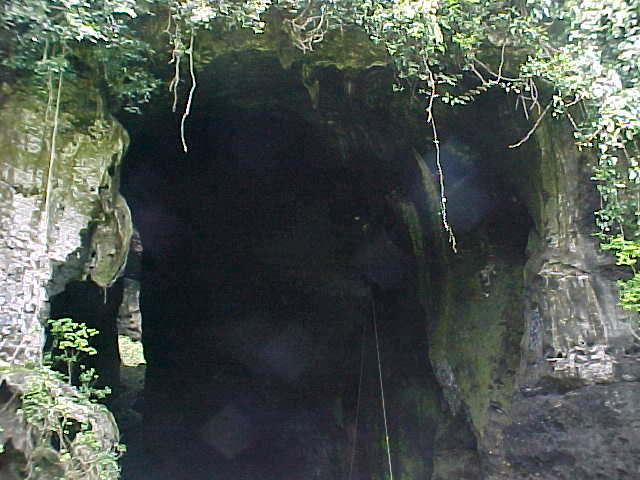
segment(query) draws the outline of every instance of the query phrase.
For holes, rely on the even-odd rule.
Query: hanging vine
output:
[[[190,86],[186,95],[185,106],[181,113],[180,130],[180,139],[183,152],[188,153],[188,146],[186,138],[186,121],[190,114],[197,85],[197,80],[195,70],[195,42],[197,31],[211,29],[217,19],[225,20],[230,28],[238,26],[251,28],[257,33],[261,32],[264,26],[260,16],[270,4],[270,0],[255,0],[247,2],[219,1],[213,2],[202,0],[169,0],[169,12],[167,26],[164,31],[168,35],[171,54],[169,62],[174,68],[173,75],[169,83],[168,88],[172,96],[172,111],[176,113],[178,102],[179,88],[182,81],[181,74],[181,68],[183,60],[188,59],[188,71],[190,82]]]
[[[58,79],[55,97],[55,108],[53,116],[53,125],[51,131],[49,150],[49,161],[47,173],[47,179],[44,197],[45,204],[44,209],[44,233],[45,237],[44,241],[47,246],[48,244],[49,233],[50,229],[51,201],[53,182],[55,171],[54,169],[57,156],[57,142],[59,123],[64,73],[64,69],[58,70]],[[49,89],[48,96],[49,99],[45,116],[45,125],[48,125],[48,116],[51,99],[53,98],[52,81],[53,72],[49,69],[48,76],[48,85]],[[63,44],[62,51],[63,57],[65,48]]]
[[[325,15],[321,2],[314,1],[310,1],[301,10],[297,15],[291,18],[285,18],[283,21],[283,28],[290,36],[295,46],[304,52],[309,52],[313,50],[313,45],[322,42],[329,27],[328,17]]]

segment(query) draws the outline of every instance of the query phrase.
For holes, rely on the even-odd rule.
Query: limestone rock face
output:
[[[634,344],[632,326],[636,319],[632,313],[624,311],[618,306],[618,291],[614,280],[621,275],[615,270],[613,256],[601,251],[593,234],[595,229],[593,211],[597,209],[595,186],[590,182],[592,158],[578,152],[566,130],[547,124],[538,134],[542,154],[541,179],[542,216],[538,223],[538,236],[530,242],[531,253],[527,267],[528,306],[526,335],[523,344],[523,362],[521,368],[521,385],[525,388],[531,387],[543,376],[576,380],[584,384],[615,381],[621,379],[622,371],[615,366],[624,351]]]
[[[131,222],[126,203],[118,192],[120,163],[128,141],[127,135],[115,120],[100,113],[96,92],[74,90],[70,85],[62,98],[73,98],[60,111],[55,139],[53,133],[54,120],[45,100],[34,96],[25,97],[5,87],[0,106],[0,326],[2,333],[0,344],[0,358],[10,363],[27,363],[40,358],[44,337],[41,325],[48,315],[47,298],[62,291],[68,282],[89,275],[101,286],[110,286],[122,268],[131,233]],[[99,112],[88,116],[87,111]]]
[[[139,233],[134,229],[131,240],[126,266],[124,273],[123,288],[123,298],[119,309],[117,321],[117,330],[118,334],[127,336],[134,340],[139,341],[142,337],[142,316],[140,308],[140,291],[141,267],[143,248]]]
[[[615,279],[621,276],[613,257],[601,251],[593,234],[595,230],[593,211],[597,209],[597,192],[590,179],[593,159],[575,148],[567,127],[548,121],[536,132],[541,154],[536,195],[530,207],[537,227],[530,237],[528,260],[525,269],[525,329],[521,347],[521,362],[511,409],[501,416],[492,411],[481,447],[484,478],[494,480],[546,478],[553,479],[639,478],[640,468],[634,447],[638,442],[638,384],[624,382],[638,380],[638,365],[633,326],[636,322],[635,314],[620,309]]]
[[[117,322],[118,330],[118,335],[125,335],[135,340],[140,340],[142,336],[142,317],[140,309],[140,285],[138,281],[125,278],[124,283],[123,300],[119,310]]]

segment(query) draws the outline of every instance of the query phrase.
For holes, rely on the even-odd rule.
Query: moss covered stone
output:
[[[440,315],[433,329],[430,340],[430,356],[437,373],[442,371],[441,376],[448,374],[450,378],[442,382],[452,410],[463,407],[467,411],[477,432],[481,437],[487,420],[487,411],[492,400],[500,400],[501,405],[509,405],[513,386],[501,379],[501,384],[497,383],[500,363],[511,364],[513,372],[519,361],[518,353],[505,350],[505,345],[521,333],[522,315],[515,307],[522,296],[522,266],[510,263],[490,253],[476,250],[464,254],[454,260],[443,284],[443,295],[440,306]]]

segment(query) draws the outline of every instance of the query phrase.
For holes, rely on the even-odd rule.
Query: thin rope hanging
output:
[[[385,432],[385,438],[390,479],[393,480],[392,462],[391,461],[390,446],[387,417],[386,411],[384,390],[382,372],[382,366],[378,334],[375,303],[375,300],[372,296],[372,314],[374,330],[376,348],[378,368],[382,408]]]
[[[355,423],[355,430],[352,445],[352,453],[350,463],[349,476],[349,480],[352,480],[353,469],[355,461],[358,435],[360,407],[363,375],[364,373],[364,356],[365,350],[366,330],[367,322],[363,322],[361,348],[359,381],[358,386],[356,410]]]

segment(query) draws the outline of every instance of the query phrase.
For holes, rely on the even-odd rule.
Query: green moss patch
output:
[[[508,403],[511,395],[511,382],[504,382],[501,374],[502,364],[513,366],[518,362],[517,349],[508,348],[510,344],[517,341],[521,334],[522,314],[518,306],[522,288],[522,266],[513,265],[491,256],[470,252],[459,257],[453,263],[445,285],[440,316],[432,333],[430,355],[434,365],[445,363],[452,368],[459,397],[468,411],[475,430],[481,435],[486,424],[486,413],[491,401],[499,398],[501,404]]]

